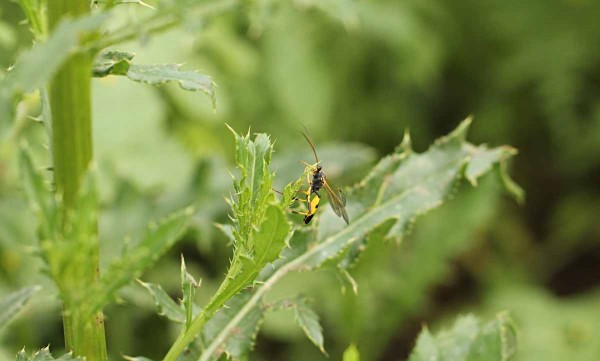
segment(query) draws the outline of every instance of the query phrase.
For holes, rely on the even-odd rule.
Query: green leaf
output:
[[[37,216],[42,233],[45,237],[49,237],[54,234],[56,230],[57,208],[56,202],[53,195],[48,188],[44,179],[34,168],[29,152],[23,146],[19,153],[19,165],[23,187],[27,196],[31,208]]]
[[[70,353],[66,354],[56,360],[51,354],[48,347],[45,347],[31,356],[26,353],[24,349],[19,352],[16,357],[16,361],[84,361],[84,359],[79,357],[74,356]]]
[[[8,114],[13,96],[33,91],[44,86],[50,78],[73,53],[79,50],[82,34],[97,30],[109,17],[109,13],[101,13],[85,17],[61,22],[55,29],[47,41],[37,44],[30,50],[19,56],[13,69],[8,73],[0,86],[0,123],[0,134],[6,123],[12,117]]]
[[[272,148],[269,138],[264,134],[257,134],[253,142],[248,134],[242,137],[230,128],[236,138],[236,162],[241,174],[239,179],[234,179],[234,188],[238,199],[232,203],[234,217],[231,229],[234,239],[234,256],[231,263],[226,280],[227,284],[215,298],[231,296],[250,284],[256,277],[261,269],[268,263],[276,260],[285,244],[290,228],[282,208],[277,204],[271,188],[274,175],[269,170]]]
[[[130,64],[126,76],[132,80],[153,85],[162,85],[169,82],[177,82],[182,89],[190,91],[201,91],[210,97],[214,109],[216,106],[216,100],[214,90],[215,84],[210,76],[203,75],[195,71],[184,71],[180,70],[181,65],[175,64],[140,65]]]
[[[249,254],[253,244],[254,228],[259,226],[264,221],[264,217],[267,207],[275,201],[272,189],[272,184],[274,176],[269,169],[272,151],[272,145],[269,138],[266,134],[257,134],[254,141],[250,140],[250,134],[240,135],[230,128],[236,140],[236,164],[241,174],[239,178],[234,180],[234,188],[237,198],[232,204],[234,216],[234,232],[236,250],[245,254]]]
[[[457,195],[441,207],[419,219],[414,231],[405,244],[398,246],[379,242],[388,232],[384,225],[379,231],[370,233],[364,247],[368,250],[360,254],[358,267],[351,272],[360,286],[358,296],[329,315],[334,328],[339,329],[353,328],[351,332],[353,339],[357,340],[363,359],[378,359],[382,357],[386,345],[393,341],[395,331],[413,315],[421,313],[430,308],[432,301],[428,292],[432,284],[442,283],[454,274],[454,269],[448,265],[447,260],[454,259],[481,242],[480,233],[483,225],[493,222],[498,204],[502,199],[498,183],[492,174],[479,182],[478,188],[474,189],[465,181],[456,191]],[[348,319],[345,314],[355,314],[354,319]],[[379,261],[385,258],[392,261],[383,264]],[[504,308],[513,310],[506,306],[500,306],[493,311]]]
[[[153,85],[162,85],[169,82],[177,82],[182,89],[190,91],[201,91],[210,97],[214,109],[216,106],[215,89],[215,84],[210,76],[203,75],[195,71],[184,71],[180,70],[181,65],[175,64],[160,64],[146,65],[132,64],[131,61],[135,55],[129,52],[112,50],[105,50],[98,55],[95,59],[92,72],[94,77],[104,77],[110,75],[115,75],[126,76],[132,80]]]
[[[12,293],[0,299],[0,328],[6,326],[11,319],[17,315],[18,311],[24,307],[31,297],[42,288],[38,286],[32,286],[30,287],[26,287]]]
[[[111,264],[102,275],[99,281],[93,288],[88,297],[88,303],[85,314],[91,315],[98,311],[108,302],[114,298],[118,290],[140,276],[143,271],[159,259],[183,234],[187,227],[189,219],[194,210],[190,208],[176,212],[162,220],[157,224],[150,225],[144,238],[131,248],[125,251],[122,257]]]
[[[192,275],[187,272],[184,259],[182,254],[181,259],[181,284],[183,296],[182,300],[185,312],[185,326],[187,330],[191,323],[193,317],[194,305],[195,290],[200,287],[200,283],[195,280]]]
[[[112,50],[104,50],[95,58],[92,71],[94,77],[104,77],[110,75],[126,75],[130,66],[130,62],[136,54],[128,52]]]
[[[254,237],[254,261],[257,267],[257,273],[267,264],[276,260],[279,256],[286,243],[285,242],[290,230],[290,226],[285,215],[283,210],[278,206],[272,205],[267,208],[265,216],[266,218]]]
[[[481,169],[490,170],[491,165],[505,161],[512,155],[512,151],[505,147],[497,148],[496,157],[490,157],[486,147],[477,147],[464,141],[471,120],[467,119],[454,131],[446,137],[439,139],[427,152],[420,154],[409,152],[395,153],[382,159],[369,175],[347,194],[348,203],[347,208],[353,222],[342,230],[336,223],[332,212],[326,209],[321,216],[321,225],[319,229],[319,245],[303,256],[298,262],[309,268],[315,268],[361,241],[372,230],[389,220],[393,222],[385,237],[399,240],[406,234],[406,228],[418,217],[441,205],[454,191],[457,181],[464,175],[466,170],[473,169],[469,175],[472,182],[484,173]]]
[[[280,201],[282,208],[287,209],[291,207],[294,203],[297,196],[297,194],[304,183],[307,175],[309,171],[309,167],[305,167],[305,172],[297,181],[287,184],[284,189],[283,194]]]
[[[157,309],[159,315],[167,317],[170,320],[179,323],[186,323],[186,312],[164,291],[160,285],[150,283],[146,283],[139,280],[138,279],[138,283],[146,289],[154,299]]]
[[[360,355],[358,350],[355,344],[351,344],[344,352],[343,357],[343,361],[360,361]]]
[[[302,298],[294,306],[295,319],[306,335],[325,355],[326,353],[323,344],[323,336],[321,327],[318,316],[309,306],[306,299]]]
[[[236,319],[239,313],[239,309],[245,305],[252,295],[251,291],[246,290],[234,296],[227,302],[227,306],[220,309],[206,324],[203,330],[202,337],[206,343],[214,343],[219,346],[215,350],[215,354],[203,354],[202,360],[217,360],[222,353],[226,353],[230,357],[237,359],[248,353],[252,348],[262,320],[264,315],[264,309],[261,301],[257,306],[251,308],[241,319]]]
[[[485,309],[490,311],[505,308],[509,309],[512,317],[518,321],[519,332],[518,336],[519,346],[515,360],[532,361],[559,361],[566,360],[589,361],[597,361],[600,348],[600,340],[597,336],[600,332],[600,290],[597,289],[567,297],[560,297],[550,292],[545,288],[502,273],[497,276],[483,300]]]
[[[24,53],[18,58],[14,69],[7,74],[3,85],[7,85],[11,86],[14,92],[30,92],[45,85],[45,84],[59,67],[77,50],[80,44],[82,34],[96,30],[108,19],[109,13],[101,13],[85,17],[61,22],[52,33],[48,40],[35,46],[29,51]]]
[[[423,330],[408,361],[424,361],[429,360],[452,361],[486,361],[507,361],[516,353],[517,344],[515,327],[509,316],[505,313],[499,313],[494,320],[484,324],[478,319],[471,315],[460,317],[451,329],[442,331],[434,336],[427,329]]]
[[[501,162],[497,167],[500,179],[503,185],[507,192],[513,196],[519,204],[523,204],[525,201],[525,191],[513,180],[512,180],[508,174],[506,162]]]
[[[235,238],[233,234],[233,230],[231,225],[227,224],[214,224],[214,225],[217,229],[221,231],[222,234],[226,236],[226,238],[231,242],[229,243],[234,244],[235,240]]]

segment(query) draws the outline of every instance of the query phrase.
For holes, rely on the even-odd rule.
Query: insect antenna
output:
[[[306,127],[301,123],[305,131],[301,132],[304,137],[307,141],[312,150],[315,157],[315,160],[318,165],[319,162],[318,157],[314,146],[312,140]]]

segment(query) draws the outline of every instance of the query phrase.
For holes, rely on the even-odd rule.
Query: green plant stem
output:
[[[256,291],[245,305],[241,308],[239,313],[235,315],[235,316],[207,347],[203,352],[199,360],[200,361],[206,361],[211,359],[211,355],[215,352],[217,348],[225,342],[227,336],[232,328],[236,327],[240,322],[262,299],[273,286],[275,284],[288,273],[295,269],[297,262],[292,262],[292,263],[285,265],[276,272],[263,284]]]
[[[82,179],[88,169],[92,159],[91,106],[91,82],[92,54],[85,52],[74,55],[61,67],[51,81],[49,91],[52,120],[52,150],[54,173],[54,181],[57,194],[63,198],[61,213],[77,212],[74,206]],[[103,361],[107,359],[103,317],[101,313],[85,319],[81,318],[78,311],[80,307],[79,301],[87,288],[97,280],[99,261],[97,246],[91,253],[85,255],[86,261],[76,276],[75,283],[72,277],[68,279],[54,279],[60,289],[63,302],[63,317],[66,348],[79,356],[85,356],[88,361]],[[89,2],[82,0],[54,0],[48,4],[48,21],[50,29],[54,29],[63,18],[80,16],[89,14]]]

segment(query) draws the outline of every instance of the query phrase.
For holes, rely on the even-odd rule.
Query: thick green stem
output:
[[[71,211],[77,212],[74,206],[82,179],[88,168],[92,159],[91,106],[91,78],[92,54],[86,53],[75,54],[61,67],[52,80],[49,87],[52,118],[52,144],[54,175],[54,181],[57,193],[63,197],[64,214]],[[80,306],[76,300],[81,300],[86,288],[91,286],[97,279],[99,262],[97,246],[79,272],[76,283],[59,279],[55,280],[61,290],[64,313],[63,317],[66,348],[79,356],[85,356],[88,361],[103,361],[107,360],[103,318],[101,313],[86,319],[81,318],[78,311]],[[63,18],[81,16],[89,13],[89,0],[54,0],[48,3],[48,21],[51,31]]]

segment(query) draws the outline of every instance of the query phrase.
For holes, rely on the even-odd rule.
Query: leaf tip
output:
[[[462,121],[459,125],[450,135],[450,137],[455,137],[463,141],[465,140],[471,125],[473,121],[473,115],[469,115],[467,118]]]
[[[409,128],[406,128],[404,132],[403,138],[399,149],[402,153],[406,153],[408,154],[412,152],[412,142]]]

